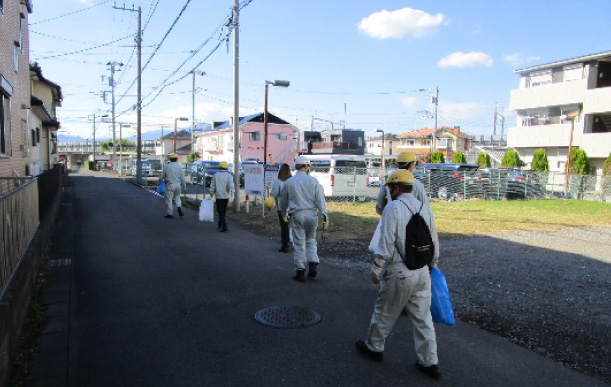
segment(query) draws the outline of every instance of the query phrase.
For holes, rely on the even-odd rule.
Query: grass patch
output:
[[[535,200],[497,201],[470,200],[463,202],[448,202],[434,201],[431,206],[441,238],[460,237],[476,235],[498,235],[508,232],[523,230],[528,231],[553,231],[571,227],[584,227],[611,226],[611,204],[607,203],[571,200]],[[328,239],[338,241],[369,241],[379,220],[374,203],[361,203],[327,202],[330,221],[330,226],[327,235]],[[250,214],[245,214],[243,205],[239,214],[228,211],[228,217],[237,220],[246,226],[256,231],[270,234],[279,232],[278,218],[275,211],[264,218],[261,215],[261,207],[251,208]]]

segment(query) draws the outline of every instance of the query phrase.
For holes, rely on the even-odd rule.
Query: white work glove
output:
[[[375,284],[379,284],[380,282],[380,277],[382,273],[383,269],[383,264],[376,258],[372,266],[370,274],[372,282]]]

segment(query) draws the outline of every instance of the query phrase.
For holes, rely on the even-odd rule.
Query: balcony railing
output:
[[[348,142],[334,141],[323,141],[319,142],[312,142],[312,149],[332,149],[351,150],[355,150],[359,149],[358,144]]]

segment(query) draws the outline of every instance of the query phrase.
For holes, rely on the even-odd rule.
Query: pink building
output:
[[[267,153],[275,163],[292,162],[297,152],[297,129],[288,122],[272,114],[268,113]],[[195,147],[203,160],[214,160],[219,161],[223,160],[233,162],[233,128],[231,122],[227,121],[222,123],[215,123],[211,130],[198,134]],[[241,148],[240,153],[242,161],[251,160],[264,161],[264,113],[258,113],[250,116],[240,118],[240,140]]]

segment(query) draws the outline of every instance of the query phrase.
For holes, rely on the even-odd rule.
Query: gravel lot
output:
[[[459,319],[491,332],[577,370],[611,383],[611,235],[611,227],[598,228],[576,228],[553,232],[523,232],[508,234],[500,238],[485,236],[441,240],[440,268],[446,277],[449,286],[456,315]],[[361,243],[319,243],[319,254],[326,263],[354,270],[356,276],[367,278],[372,256]],[[266,232],[271,237],[277,239],[277,235]]]

